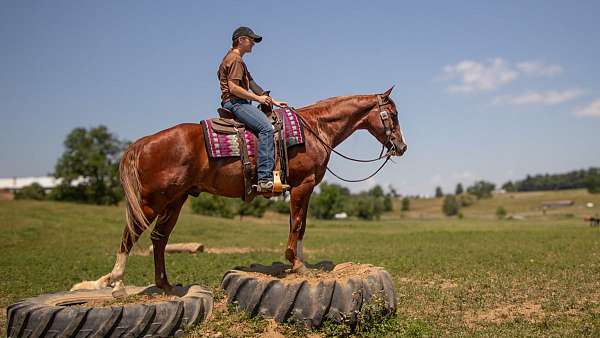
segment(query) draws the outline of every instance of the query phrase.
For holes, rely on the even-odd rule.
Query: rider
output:
[[[259,143],[257,164],[258,180],[257,191],[271,191],[273,186],[274,149],[273,130],[272,124],[265,114],[256,107],[251,104],[252,100],[268,105],[275,105],[281,107],[287,107],[287,103],[278,101],[265,94],[263,89],[253,80],[242,58],[247,53],[251,53],[255,43],[261,42],[262,37],[256,34],[249,27],[239,27],[232,34],[232,47],[222,60],[217,73],[220,83],[222,107],[229,110],[243,123],[254,132],[258,134]]]

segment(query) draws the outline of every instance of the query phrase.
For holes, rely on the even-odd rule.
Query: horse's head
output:
[[[407,149],[407,146],[399,123],[397,110],[393,101],[390,97],[393,87],[382,94],[375,95],[377,102],[363,121],[361,128],[366,129],[381,143],[388,149],[388,154],[398,156],[402,156]]]

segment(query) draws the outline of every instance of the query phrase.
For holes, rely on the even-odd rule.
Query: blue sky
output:
[[[133,140],[183,122],[196,122],[214,115],[220,100],[216,69],[230,45],[232,30],[241,25],[249,26],[265,38],[245,59],[256,81],[278,98],[299,107],[332,96],[382,92],[395,84],[393,95],[408,144],[408,152],[368,182],[348,185],[354,192],[376,184],[393,185],[404,194],[431,194],[437,184],[449,192],[459,181],[466,185],[483,178],[499,184],[532,173],[559,172],[600,165],[600,56],[599,31],[600,1],[504,1],[493,4],[478,1],[420,2],[373,1],[361,4],[341,1],[303,2],[222,1],[211,5],[205,2],[63,1],[3,1],[0,8],[0,177],[43,175],[51,172],[63,149],[62,140],[73,127],[104,124],[121,138]],[[362,158],[375,155],[380,148],[368,133],[357,133],[339,147],[340,151]],[[359,165],[334,157],[330,167],[348,178],[366,177],[377,166]],[[339,182],[328,174],[327,181]]]

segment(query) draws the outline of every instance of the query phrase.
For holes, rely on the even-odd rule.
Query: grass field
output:
[[[376,336],[600,336],[600,230],[582,221],[583,215],[600,213],[600,198],[581,190],[563,192],[507,194],[481,201],[463,210],[464,219],[446,218],[441,215],[441,199],[412,200],[412,210],[405,213],[395,211],[374,222],[350,220],[328,222],[309,220],[305,244],[307,260],[311,262],[328,259],[337,262],[352,261],[383,266],[391,273],[396,286],[398,310],[396,315],[380,323],[369,323],[357,334]],[[123,227],[123,209],[62,203],[23,201],[0,201],[0,305],[3,309],[0,317],[1,335],[6,335],[6,306],[24,297],[68,289],[78,281],[95,279],[111,270]],[[207,248],[216,249],[214,253],[174,254],[167,257],[167,269],[171,282],[204,284],[211,287],[220,301],[223,297],[218,287],[222,274],[234,266],[283,260],[283,252],[287,237],[287,216],[270,214],[261,219],[227,220],[194,215],[185,208],[170,242],[203,242]],[[287,325],[274,326],[270,321],[248,318],[228,308],[217,310],[212,320],[190,332],[191,337],[220,332],[227,336],[272,334],[297,335],[345,335],[348,327],[329,325],[315,332]],[[153,282],[153,264],[150,256],[133,255],[129,260],[125,280],[127,284],[146,285]],[[574,206],[541,212],[541,202],[569,198],[575,201]],[[501,205],[511,214],[526,218],[522,220],[496,220],[495,209]],[[134,251],[141,254],[151,244],[146,233]],[[591,209],[584,207],[590,201],[596,205]]]

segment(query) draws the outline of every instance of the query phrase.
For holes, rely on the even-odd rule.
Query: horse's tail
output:
[[[141,184],[139,174],[139,159],[142,152],[144,143],[138,141],[130,146],[123,155],[119,165],[120,179],[124,191],[126,202],[126,229],[134,242],[150,225],[142,209],[140,193],[141,189]],[[125,242],[125,235],[123,238]]]

